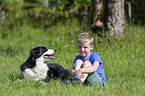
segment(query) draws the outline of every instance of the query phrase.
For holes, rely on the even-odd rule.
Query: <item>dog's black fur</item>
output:
[[[60,65],[56,63],[54,63],[46,65],[49,67],[48,74],[47,78],[46,79],[47,83],[51,78],[56,79],[61,78],[59,79],[65,80],[69,78],[70,80],[72,78],[71,73],[68,69],[65,69]]]
[[[72,78],[71,72],[67,69],[64,68],[60,65],[56,63],[48,64],[44,61],[49,60],[53,60],[54,58],[55,57],[51,57],[56,53],[56,50],[51,49],[47,49],[47,48],[43,46],[39,46],[34,48],[30,50],[30,56],[28,58],[25,63],[23,63],[20,67],[22,74],[22,75],[24,79],[26,78],[31,79],[37,81],[42,80],[46,80],[44,81],[49,82],[51,78],[55,79],[59,79],[57,78],[64,80],[69,79],[67,78]]]

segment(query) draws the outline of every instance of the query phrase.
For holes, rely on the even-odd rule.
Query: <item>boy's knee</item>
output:
[[[75,64],[83,64],[83,61],[79,59],[77,60],[76,60]]]
[[[92,66],[91,62],[90,61],[86,61],[83,63],[83,67],[87,67]]]

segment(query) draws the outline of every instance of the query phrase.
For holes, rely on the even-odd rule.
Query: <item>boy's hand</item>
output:
[[[72,69],[71,72],[72,76],[75,76],[75,70]]]
[[[75,70],[75,74],[79,77],[82,77],[82,71],[81,73],[80,69],[76,71]]]

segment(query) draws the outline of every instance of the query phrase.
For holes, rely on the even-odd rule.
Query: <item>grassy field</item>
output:
[[[145,31],[144,27],[138,26],[134,26],[131,28],[126,28],[125,34],[124,38],[120,40],[116,40],[109,43],[105,43],[102,39],[94,35],[95,40],[93,52],[98,52],[103,62],[107,83],[104,87],[100,88],[96,87],[84,86],[75,86],[71,84],[67,85],[63,84],[59,81],[51,81],[50,83],[46,84],[39,82],[31,81],[22,79],[20,69],[20,65],[25,62],[25,61],[29,55],[29,52],[31,48],[42,45],[57,50],[57,52],[55,56],[55,60],[47,63],[56,62],[66,68],[71,69],[73,61],[76,55],[78,55],[76,44],[76,40],[78,35],[82,32],[90,32],[88,28],[84,30],[80,27],[78,23],[74,22],[62,25],[60,24],[56,26],[46,29],[48,30],[34,28],[30,26],[25,26],[14,28],[13,31],[10,31],[4,34],[0,33],[0,66],[1,64],[0,71],[0,96],[47,96],[45,95],[52,96],[144,96],[145,94],[145,35]]]

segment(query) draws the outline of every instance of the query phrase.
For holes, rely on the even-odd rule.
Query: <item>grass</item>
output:
[[[0,33],[0,66],[1,64],[0,71],[0,95],[3,96],[44,96],[48,95],[53,96],[64,96],[62,95],[71,96],[97,96],[95,95],[104,96],[144,96],[145,94],[145,63],[144,65],[145,59],[145,50],[144,52],[145,46],[144,42],[145,40],[145,31],[144,27],[140,26],[133,26],[131,29],[127,28],[126,29],[124,38],[120,40],[116,40],[109,43],[99,42],[103,40],[97,37],[98,36],[93,35],[96,40],[93,52],[98,52],[102,60],[105,69],[105,73],[107,80],[107,84],[102,88],[86,86],[79,86],[81,85],[75,86],[70,84],[68,85],[62,84],[62,82],[57,80],[55,81],[51,81],[50,83],[46,84],[39,82],[31,81],[22,79],[20,69],[20,65],[25,62],[25,61],[29,55],[29,52],[31,48],[42,45],[47,47],[52,48],[57,50],[57,54],[55,56],[55,60],[50,62],[56,62],[66,68],[70,70],[72,66],[73,61],[76,55],[78,55],[76,44],[76,40],[78,35],[82,32],[89,32],[90,34],[89,28],[86,28],[85,31],[81,28],[77,22],[68,23],[63,25],[60,24],[56,26],[46,29],[48,30],[34,28],[30,26],[21,26],[12,30],[7,31],[5,34]]]

